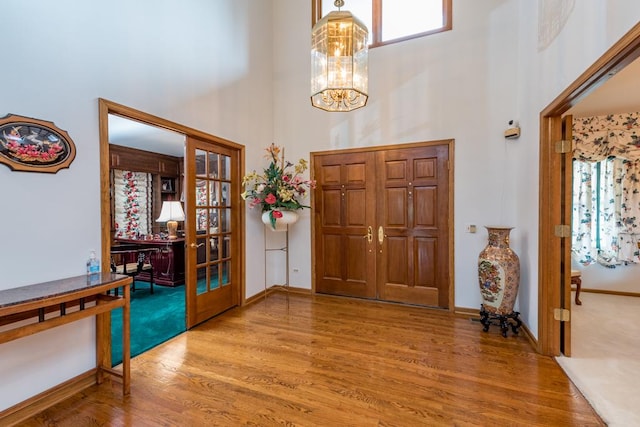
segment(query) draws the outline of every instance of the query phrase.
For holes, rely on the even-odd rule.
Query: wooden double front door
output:
[[[367,150],[313,153],[313,171],[317,184],[314,195],[314,230],[315,292],[359,297],[446,308],[450,307],[450,222],[450,187],[451,175],[449,159],[453,141],[439,141],[431,143],[412,144]]]

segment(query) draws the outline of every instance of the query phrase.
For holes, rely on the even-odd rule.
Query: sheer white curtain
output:
[[[574,130],[574,141],[572,251],[576,260],[584,265],[597,262],[610,267],[623,263],[638,262],[638,250],[637,243],[640,236],[640,141],[638,137],[638,112],[629,114],[601,116],[575,119],[573,124]]]
[[[115,238],[127,238],[131,239],[143,237],[151,233],[152,220],[152,175],[147,173],[113,169],[115,221]]]

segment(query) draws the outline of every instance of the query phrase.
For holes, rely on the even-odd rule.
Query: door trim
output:
[[[640,23],[635,26],[617,42],[540,113],[540,140],[539,151],[540,159],[539,182],[538,291],[539,304],[538,319],[538,352],[550,356],[560,356],[561,341],[560,322],[554,320],[553,309],[561,306],[561,284],[563,280],[569,280],[570,268],[563,272],[564,260],[570,259],[570,244],[561,249],[560,238],[553,236],[554,225],[560,224],[562,214],[560,205],[562,200],[566,200],[567,194],[562,194],[561,187],[562,174],[560,164],[562,159],[554,153],[554,142],[561,138],[562,124],[562,115],[619,71],[632,62],[640,56]]]
[[[448,195],[449,201],[448,236],[448,255],[449,269],[448,267],[449,287],[448,298],[449,302],[448,309],[449,312],[455,312],[455,291],[454,286],[455,282],[454,253],[454,175],[454,139],[440,140],[399,144],[392,144],[370,147],[361,147],[321,151],[315,151],[310,153],[310,172],[314,174],[316,157],[335,154],[345,154],[363,152],[375,152],[396,149],[416,148],[433,146],[438,145],[447,145],[449,153],[448,172],[449,188]],[[315,215],[311,215],[311,259],[316,260],[316,254]],[[312,262],[311,270],[312,286],[311,293],[316,294],[316,263]],[[311,197],[311,209],[315,212],[316,206],[315,197]],[[313,175],[310,179],[316,179]]]
[[[183,134],[187,137],[194,137],[215,144],[219,144],[238,151],[239,157],[239,171],[241,175],[245,169],[245,147],[240,144],[152,115],[99,97],[98,102],[99,108],[100,178],[101,204],[101,243],[102,271],[109,271],[109,263],[111,242],[110,227],[110,185],[109,174],[110,170],[109,149],[108,115],[113,114],[157,127]],[[240,306],[244,305],[246,292],[245,227],[245,209],[239,209],[239,227],[236,231],[238,240],[240,259],[240,267],[241,276],[238,286],[238,300]],[[242,206],[241,199],[232,202]],[[190,308],[187,303],[187,319]]]

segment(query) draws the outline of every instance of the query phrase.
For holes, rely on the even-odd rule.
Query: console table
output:
[[[160,250],[151,258],[154,270],[154,283],[167,286],[177,286],[185,283],[185,239],[181,238],[164,240],[158,239],[149,240],[143,239],[121,239],[119,238],[114,240],[114,245],[122,244],[127,246],[134,245],[140,248],[156,248]],[[150,281],[149,272],[142,271],[137,277],[143,281]]]
[[[30,335],[92,316],[96,316],[96,384],[103,383],[105,373],[121,378],[123,394],[127,395],[130,391],[130,337],[129,333],[130,315],[130,291],[131,277],[109,273],[97,273],[90,276],[85,275],[4,290],[0,290],[0,325],[9,329],[0,331],[0,345]],[[113,369],[111,365],[111,347],[110,310],[123,307],[123,323],[122,328],[123,350],[122,371]],[[120,287],[124,288],[121,296],[108,295],[109,291]],[[31,322],[23,324],[29,318]]]

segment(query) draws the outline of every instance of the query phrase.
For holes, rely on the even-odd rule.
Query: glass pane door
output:
[[[239,259],[234,243],[240,234],[235,228],[239,222],[237,209],[232,201],[239,196],[239,151],[189,138],[187,144],[188,159],[193,163],[187,166],[187,181],[192,180],[194,184],[191,196],[187,200],[187,210],[192,209],[192,220],[193,231],[189,248],[196,251],[195,262],[189,268],[196,272],[194,279],[188,290],[195,307],[189,316],[196,324],[238,303],[238,291]]]

